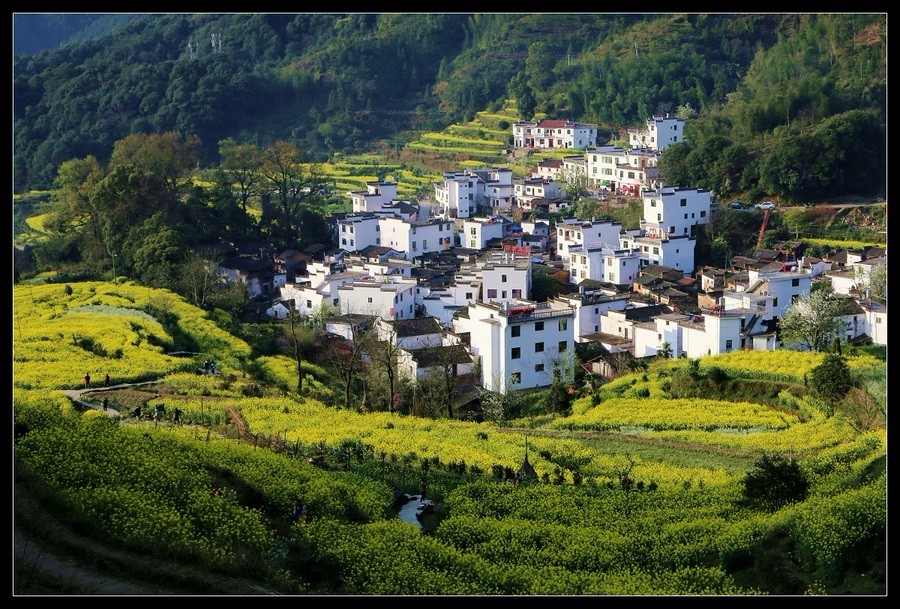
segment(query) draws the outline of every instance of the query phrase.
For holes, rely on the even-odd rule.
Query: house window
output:
[[[470,246],[472,249],[476,249],[476,242],[475,240],[471,240],[470,242]]]
[[[339,300],[340,299],[336,298],[334,299],[333,300],[333,306],[338,306],[339,304]]]
[[[306,303],[307,310],[308,309],[312,309],[312,304],[311,300],[307,300]]]
[[[535,343],[535,351],[536,353],[545,351],[544,350],[544,343],[542,342],[537,342],[539,343]]]
[[[792,287],[798,287],[799,285],[799,278],[796,278],[792,279]]]
[[[428,246],[427,245],[427,240],[423,240],[423,250],[427,250]]]
[[[544,322],[540,321],[542,322],[536,322],[535,325],[535,331],[543,331],[544,329]]]
[[[511,326],[511,336],[514,337],[519,337],[521,333],[521,326],[517,325],[513,325],[515,326]]]
[[[505,275],[501,275],[501,282],[507,282],[507,275],[503,274]]]
[[[378,232],[380,232],[380,225],[376,225],[375,227],[375,231]]]
[[[567,319],[563,319],[558,321],[558,327],[559,331],[563,331],[567,330]]]
[[[473,293],[469,292],[467,292],[465,297],[467,300],[471,300],[473,297]]]
[[[346,245],[347,243],[347,242],[346,238],[342,238],[342,245]]]
[[[706,211],[702,211],[701,210],[700,215],[701,218],[706,216]]]
[[[521,298],[522,296],[522,290],[520,289],[513,289],[512,292],[512,297],[515,298]]]
[[[373,301],[372,297],[368,297],[367,301],[369,302],[367,303],[372,303]]]
[[[488,288],[487,293],[489,299],[495,299],[497,296],[497,290],[495,289],[489,289]]]
[[[534,372],[543,372],[545,368],[544,364],[542,363],[538,363],[540,364],[535,364],[534,370],[536,371]]]
[[[470,228],[470,234],[473,236],[477,235],[476,234],[476,229],[477,228],[474,227]]]
[[[778,305],[778,301],[777,297],[773,299],[773,307],[777,307]]]
[[[729,339],[725,341],[725,347],[726,351],[730,351],[732,348],[733,341],[730,339]]]
[[[687,205],[687,200],[686,198],[682,198],[681,200],[680,198],[680,206],[683,207]]]
[[[513,347],[511,351],[511,359],[519,359],[521,356],[521,348],[519,347]]]
[[[794,304],[799,300],[799,295],[795,295],[797,294],[791,296],[791,303]]]
[[[417,251],[417,243],[418,242],[414,241],[412,243],[412,251]]]
[[[520,384],[521,382],[521,373],[519,372],[515,372],[511,374],[510,379],[510,384]]]
[[[567,349],[567,341],[560,341],[558,345],[558,349],[559,353],[564,353]]]
[[[654,255],[658,255],[659,253],[659,247],[653,247],[653,253]]]

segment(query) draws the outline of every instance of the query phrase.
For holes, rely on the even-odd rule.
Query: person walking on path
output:
[[[85,387],[86,389],[90,388],[90,382],[91,378],[89,373],[86,373],[84,377],[84,381]]]
[[[180,419],[182,412],[180,408],[176,407],[175,406],[173,413],[173,420],[176,424],[180,423]]]
[[[104,412],[108,411],[108,403],[109,405],[108,397],[104,396],[103,400],[102,401],[102,407]]]
[[[110,381],[110,376],[107,372],[105,375],[104,381],[104,385],[105,387],[109,387]]]

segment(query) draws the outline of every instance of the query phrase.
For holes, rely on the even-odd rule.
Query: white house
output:
[[[465,313],[454,319],[454,328],[457,333],[469,332],[472,353],[479,365],[481,385],[486,389],[503,393],[510,389],[524,389],[551,385],[555,371],[564,380],[570,379],[573,372],[571,362],[574,346],[574,313],[572,308],[556,302],[537,303],[525,300],[515,302],[477,303],[470,304]]]
[[[380,236],[380,245],[390,247],[401,252],[405,252],[406,258],[410,259],[431,252],[439,252],[450,248],[453,244],[454,231],[452,222],[439,218],[432,218],[423,221],[411,222],[395,216],[386,216],[378,219],[378,224]]]
[[[347,252],[357,251],[372,245],[381,245],[380,238],[379,218],[374,215],[349,215],[338,222],[338,244],[341,249]]]
[[[587,290],[576,293],[556,296],[553,300],[572,308],[574,312],[574,341],[579,342],[589,342],[590,336],[600,332],[600,320],[602,315],[609,310],[623,310],[629,302],[629,295],[608,290],[598,289],[589,291]]]
[[[456,172],[445,172],[441,181],[435,184],[435,192],[434,197],[441,216],[446,219],[455,218],[466,218],[477,215],[479,208],[493,211],[510,210],[513,202],[512,170],[507,168],[495,168],[483,170],[468,170]]]
[[[648,236],[640,236],[630,233],[626,233],[620,236],[620,249],[628,251],[637,251],[639,256],[639,264],[641,268],[654,264],[657,264],[682,271],[686,276],[690,274],[694,267],[694,251],[696,239],[687,235],[673,236],[666,238],[656,238]]]
[[[532,260],[530,254],[517,255],[512,247],[501,253],[493,253],[480,262],[478,275],[482,282],[482,301],[487,302],[509,302],[519,299],[528,299],[531,295],[531,278]]]
[[[376,319],[375,326],[378,340],[388,342],[395,346],[405,349],[419,349],[425,347],[441,346],[443,331],[441,326],[434,317],[419,317],[418,318],[395,320]]]
[[[353,271],[367,274],[371,276],[389,275],[408,279],[412,277],[413,262],[404,258],[404,253],[389,247],[377,246],[369,246],[359,251],[354,255],[345,256],[344,264],[347,271]]]
[[[640,227],[646,231],[647,236],[658,238],[680,236],[695,236],[696,232],[695,225],[709,224],[710,220],[711,192],[706,189],[671,187],[663,187],[657,190],[645,192],[643,196],[643,219]]]
[[[381,210],[386,203],[389,203],[397,198],[397,184],[389,181],[368,181],[366,184],[366,190],[356,191],[351,191],[348,193],[352,201],[352,209],[354,213],[365,212],[373,212]]]
[[[603,188],[633,196],[641,196],[647,190],[651,190],[661,185],[657,168],[660,154],[656,151],[644,148],[627,150],[611,145],[587,149],[585,156],[585,174],[588,180],[588,185],[593,188]]]
[[[571,218],[558,222],[555,227],[557,243],[557,253],[564,262],[570,260],[568,255],[570,247],[577,246],[588,246],[607,245],[615,248],[620,242],[621,224],[617,222],[596,222]]]
[[[506,224],[501,216],[492,216],[485,218],[478,217],[466,219],[463,223],[462,232],[460,236],[460,244],[464,247],[472,249],[485,249],[490,240],[503,238]]]
[[[447,344],[438,346],[415,349],[402,349],[398,355],[397,362],[399,372],[409,378],[424,380],[432,370],[442,373],[445,366],[449,366],[451,376],[455,378],[472,374],[474,367],[472,356],[463,344]]]
[[[596,124],[579,123],[567,120],[551,119],[544,119],[537,122],[527,121],[519,121],[512,125],[514,147],[525,148],[551,149],[558,148],[577,148],[582,149],[596,144],[598,127]]]
[[[770,272],[762,273],[752,269],[747,269],[750,282],[745,291],[749,294],[758,294],[766,296],[772,296],[772,314],[776,317],[783,317],[792,304],[801,297],[809,294],[811,290],[812,276],[808,274],[795,272]]]
[[[375,315],[387,320],[412,319],[415,315],[415,293],[416,281],[385,278],[378,280],[371,278],[367,280],[355,281],[338,287],[341,314]]]
[[[645,129],[628,129],[629,146],[633,148],[648,148],[654,150],[663,151],[670,145],[684,141],[684,120],[676,117],[671,117],[668,113],[664,116],[653,116],[647,120]]]
[[[481,280],[472,278],[464,280],[457,280],[453,285],[437,288],[427,288],[417,287],[416,304],[424,314],[435,317],[443,327],[448,328],[452,327],[452,319],[457,312],[464,309],[470,304],[478,300],[481,288]],[[420,296],[419,290],[424,291]]]
[[[538,177],[533,178],[515,179],[513,182],[516,205],[525,209],[532,209],[531,203],[537,199],[549,199],[551,200],[560,198],[563,194],[560,189],[559,184],[551,180]]]

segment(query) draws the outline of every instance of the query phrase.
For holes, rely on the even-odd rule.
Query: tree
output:
[[[313,219],[304,216],[305,207],[313,201],[322,201],[318,191],[326,184],[326,180],[319,174],[318,166],[313,164],[304,164],[301,152],[294,144],[281,140],[274,143],[263,151],[263,158],[261,170],[268,186],[274,195],[274,223],[277,236],[289,242],[315,241],[320,235],[315,231],[319,226],[305,226]]]
[[[657,353],[658,357],[667,359],[672,357],[673,353],[672,347],[668,341],[663,341],[660,346],[660,348]]]
[[[224,173],[237,188],[237,194],[243,210],[246,215],[249,198],[257,194],[258,186],[262,180],[261,170],[263,162],[262,152],[256,145],[247,143],[240,144],[230,137],[219,142],[219,151],[222,158],[220,166]]]
[[[811,378],[815,393],[827,401],[832,415],[836,404],[843,398],[854,384],[845,358],[837,353],[826,353],[821,363],[811,370]]]
[[[179,292],[186,295],[192,304],[201,307],[205,307],[208,296],[220,282],[216,274],[216,269],[220,260],[213,260],[205,257],[195,252],[189,252],[179,269]]]
[[[292,302],[291,304],[287,318],[284,322],[283,328],[284,334],[288,340],[291,354],[294,359],[296,364],[297,380],[297,395],[302,393],[304,374],[302,366],[306,353],[313,341],[314,335],[313,331],[307,327],[298,319],[298,313]]]
[[[378,379],[384,379],[385,399],[388,411],[393,414],[395,405],[394,399],[397,394],[397,378],[398,374],[397,365],[397,359],[402,349],[396,344],[396,332],[391,324],[388,340],[370,340],[366,346],[366,352],[370,360],[369,370],[373,378],[369,379],[368,385],[378,387]]]
[[[805,500],[808,495],[810,484],[805,474],[794,459],[789,460],[778,454],[765,454],[754,463],[754,468],[747,473],[743,480],[743,501],[746,505],[770,511],[775,511],[788,504]]]
[[[779,329],[782,341],[798,343],[801,347],[818,352],[831,343],[833,337],[843,330],[844,326],[841,314],[843,304],[840,299],[834,295],[833,289],[819,289],[799,298],[778,321]]]

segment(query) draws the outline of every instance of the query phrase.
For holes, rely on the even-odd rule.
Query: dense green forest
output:
[[[309,160],[326,161],[336,152],[365,151],[384,141],[403,143],[417,131],[441,128],[514,97],[525,120],[538,113],[599,124],[603,137],[618,137],[620,128],[640,125],[653,113],[676,112],[689,118],[686,143],[667,151],[661,167],[667,183],[713,188],[719,195],[747,192],[798,201],[840,195],[879,196],[886,191],[886,15],[718,14],[326,14],[149,14],[97,38],[14,59],[14,189],[18,193],[51,187],[63,162],[91,156],[106,164],[116,142],[132,134],[177,132],[184,138],[197,138],[200,166],[218,165],[221,141],[227,138],[266,147],[281,139],[297,146]]]

